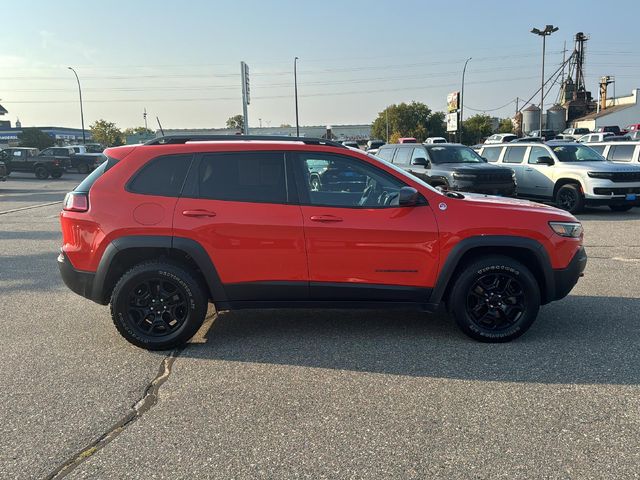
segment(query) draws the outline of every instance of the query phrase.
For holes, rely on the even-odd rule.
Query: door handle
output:
[[[311,221],[327,223],[334,222],[341,222],[344,220],[341,218],[336,216],[330,215],[315,215],[310,217]]]
[[[183,217],[184,216],[191,217],[215,217],[216,213],[211,211],[199,209],[195,210],[186,210],[182,212]]]

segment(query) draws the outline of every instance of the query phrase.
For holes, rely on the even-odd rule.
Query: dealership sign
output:
[[[454,112],[452,113],[448,113],[446,117],[447,132],[454,132],[458,131],[458,112]]]
[[[456,91],[455,92],[449,93],[447,97],[447,109],[448,113],[457,112],[459,108],[460,91]]]

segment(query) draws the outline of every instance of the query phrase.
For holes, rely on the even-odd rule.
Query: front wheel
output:
[[[571,213],[574,214],[581,212],[584,208],[585,200],[579,185],[573,184],[565,184],[559,188],[556,194],[555,202],[558,207]]]
[[[43,180],[48,178],[49,176],[49,171],[44,167],[40,166],[36,168],[34,172],[37,179]]]
[[[55,179],[61,178],[63,174],[63,172],[61,171],[54,171],[51,173],[51,177]]]
[[[162,350],[175,348],[187,342],[197,331],[203,323],[208,307],[208,300],[200,283],[186,270],[181,265],[155,261],[138,264],[122,276],[114,288],[111,299],[111,315],[115,326],[125,339],[136,346],[150,350]]]
[[[633,205],[609,205],[609,207],[612,211],[617,212],[626,212],[632,209],[633,207]]]
[[[527,331],[537,317],[541,300],[539,287],[535,278],[526,267],[512,258],[501,256],[491,256],[473,262],[459,274],[450,294],[448,306],[458,325],[465,334],[476,340],[495,343],[513,340]]]

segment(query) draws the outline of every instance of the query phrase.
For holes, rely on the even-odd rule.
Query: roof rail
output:
[[[256,135],[171,135],[158,137],[144,143],[144,145],[155,145],[178,144],[183,144],[188,142],[205,141],[225,141],[229,142],[238,141],[265,141],[288,142],[301,142],[310,145],[323,145],[341,148],[348,148],[340,143],[320,138],[282,136]]]

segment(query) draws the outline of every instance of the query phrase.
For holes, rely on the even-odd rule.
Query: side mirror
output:
[[[541,165],[546,165],[551,166],[555,164],[554,160],[551,157],[547,156],[542,156],[537,159],[536,164]]]
[[[419,158],[414,158],[412,161],[412,165],[420,165],[425,167],[426,168],[431,168],[431,161],[423,157],[417,157]]]
[[[419,198],[419,194],[417,190],[413,187],[405,186],[400,189],[399,194],[399,206],[412,206],[417,204]]]

